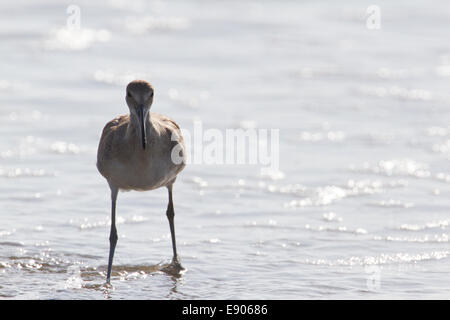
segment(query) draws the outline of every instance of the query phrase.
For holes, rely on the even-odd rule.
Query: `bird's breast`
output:
[[[127,157],[111,159],[108,165],[108,175],[107,179],[115,185],[122,189],[129,190],[150,190],[165,186],[175,179],[177,174],[185,166],[182,164],[176,165],[171,159],[170,154],[152,154],[150,149],[142,152],[135,152],[128,155]]]

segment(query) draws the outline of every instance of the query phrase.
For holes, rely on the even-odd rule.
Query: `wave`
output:
[[[301,263],[314,265],[337,266],[354,266],[377,265],[412,263],[425,262],[425,261],[438,260],[444,259],[448,257],[450,253],[450,251],[434,251],[428,252],[414,254],[408,253],[403,253],[383,254],[376,256],[372,256],[358,257],[354,256],[348,258],[331,260],[325,259],[308,259],[301,261]]]

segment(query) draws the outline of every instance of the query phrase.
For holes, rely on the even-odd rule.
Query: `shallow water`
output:
[[[75,37],[65,33],[67,7],[58,1],[41,1],[39,5],[19,0],[12,5],[0,2],[0,68],[0,297],[10,299],[307,299],[449,298],[450,288],[449,201],[450,185],[450,46],[448,39],[449,3],[437,0],[430,8],[425,0],[404,2],[378,1],[381,12],[381,30],[368,30],[365,23],[367,4],[357,1],[335,2],[263,1],[103,1],[96,4],[80,0],[82,32]],[[180,174],[174,189],[178,249],[186,272],[177,279],[158,270],[171,259],[170,233],[165,213],[167,198],[166,190],[119,193],[118,222],[119,239],[113,269],[113,291],[103,288],[109,244],[109,189],[95,167],[97,142],[105,122],[126,111],[124,85],[134,78],[146,78],[155,85],[156,95],[152,110],[173,117],[183,128],[192,129],[194,120],[201,120],[205,128],[280,128],[280,171],[262,175],[261,165],[190,165]]]

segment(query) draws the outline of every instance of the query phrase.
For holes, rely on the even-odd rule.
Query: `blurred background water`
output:
[[[0,297],[10,299],[313,299],[448,298],[450,292],[449,201],[450,187],[450,51],[449,34],[450,6],[448,1],[311,1],[77,1],[72,3],[50,0],[35,2],[19,0],[0,4]],[[96,151],[101,130],[107,121],[128,111],[124,100],[126,83],[138,77],[153,82],[156,93],[152,111],[168,115],[186,129],[192,129],[195,120],[202,121],[204,128],[280,128],[280,172],[262,174],[260,165],[190,165],[180,174],[174,189],[177,237],[180,255],[187,272],[178,279],[157,271],[157,265],[171,260],[170,234],[166,216],[167,190],[120,193],[118,201],[118,237],[111,291],[103,290],[108,248],[110,203],[108,186],[96,169]],[[66,28],[70,3],[80,7],[80,32],[69,34]],[[380,8],[380,29],[368,29],[366,8],[374,4]]]

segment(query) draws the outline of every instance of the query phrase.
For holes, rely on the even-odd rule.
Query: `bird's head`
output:
[[[146,135],[146,122],[152,102],[153,102],[154,90],[150,83],[146,81],[142,80],[134,80],[127,85],[126,92],[126,101],[128,106],[130,110],[130,114],[138,119],[140,127],[141,132],[142,144],[144,150],[147,142]]]

